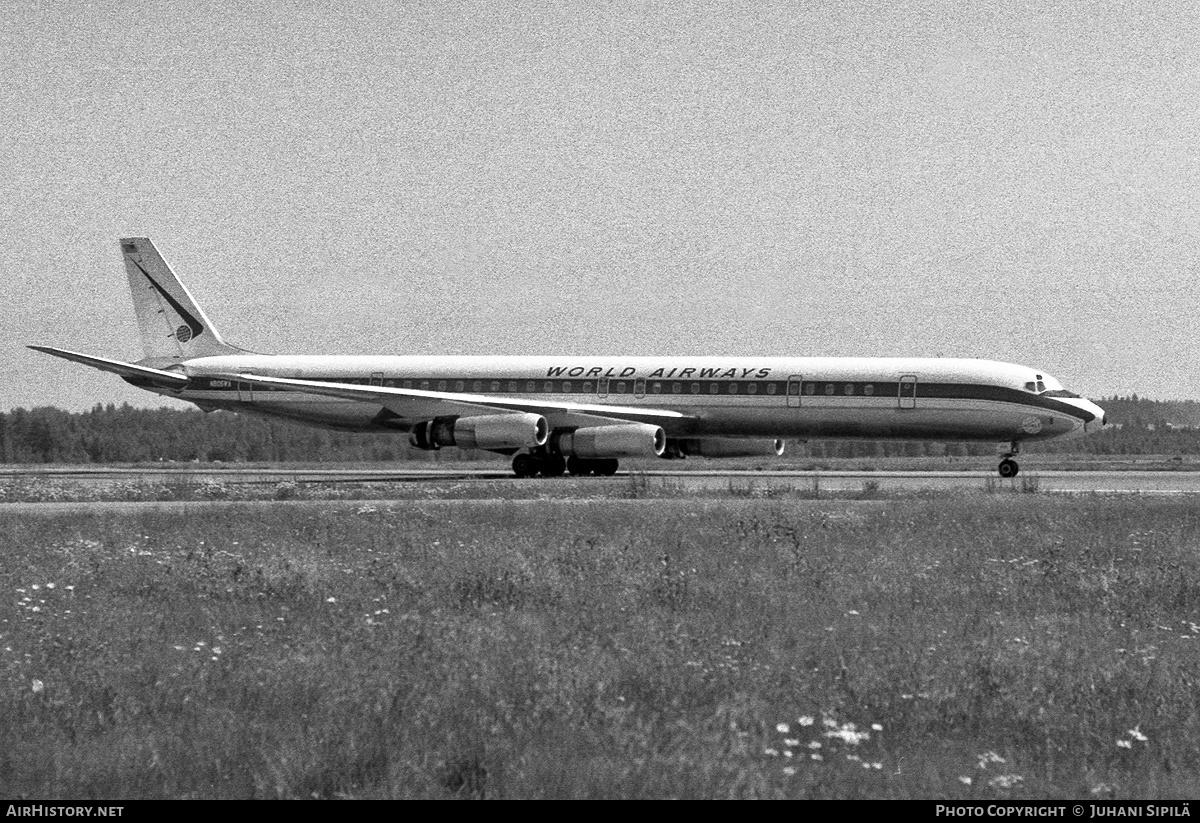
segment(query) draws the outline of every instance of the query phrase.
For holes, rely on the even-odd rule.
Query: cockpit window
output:
[[[1057,380],[1047,375],[1037,374],[1033,380],[1024,383],[1025,390],[1042,396],[1064,398],[1081,398],[1078,394],[1065,390]]]

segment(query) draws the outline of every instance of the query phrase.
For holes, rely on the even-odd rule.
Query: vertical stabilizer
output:
[[[120,244],[145,353],[148,359],[167,359],[178,361],[197,357],[240,352],[237,348],[226,344],[217,330],[148,238],[121,238]]]

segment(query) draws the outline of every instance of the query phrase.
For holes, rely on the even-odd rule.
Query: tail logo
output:
[[[142,273],[150,284],[177,313],[185,324],[178,327],[173,336],[182,343],[199,336],[205,328],[196,317],[189,312],[152,278],[136,259],[129,255],[128,260]]]

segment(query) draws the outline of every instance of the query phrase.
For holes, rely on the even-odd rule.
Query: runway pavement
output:
[[[515,479],[505,467],[493,465],[481,468],[453,466],[387,467],[366,469],[262,467],[145,467],[129,468],[95,467],[0,467],[0,481],[25,479],[33,482],[50,479],[90,484],[108,482],[182,484],[220,483],[229,484],[275,484],[286,482],[325,484],[432,483],[449,481],[534,487],[572,497],[570,490],[636,484],[648,490],[756,492],[760,493],[809,491],[858,492],[866,489],[882,492],[957,491],[1019,491],[1049,493],[1152,494],[1200,494],[1200,471],[1077,471],[1024,469],[1018,477],[1005,480],[990,471],[734,470],[663,469],[622,472],[613,477]]]

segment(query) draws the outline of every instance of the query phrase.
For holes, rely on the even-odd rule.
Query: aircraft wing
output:
[[[265,385],[293,392],[316,394],[382,405],[401,417],[417,420],[427,417],[448,414],[471,415],[486,411],[502,410],[560,416],[565,415],[647,423],[675,430],[683,428],[696,418],[674,411],[651,408],[501,397],[494,395],[454,393],[378,386],[368,386],[231,373],[212,376]]]
[[[135,378],[171,388],[183,389],[190,378],[182,374],[84,354],[52,347],[31,345],[28,348],[128,378]]]

